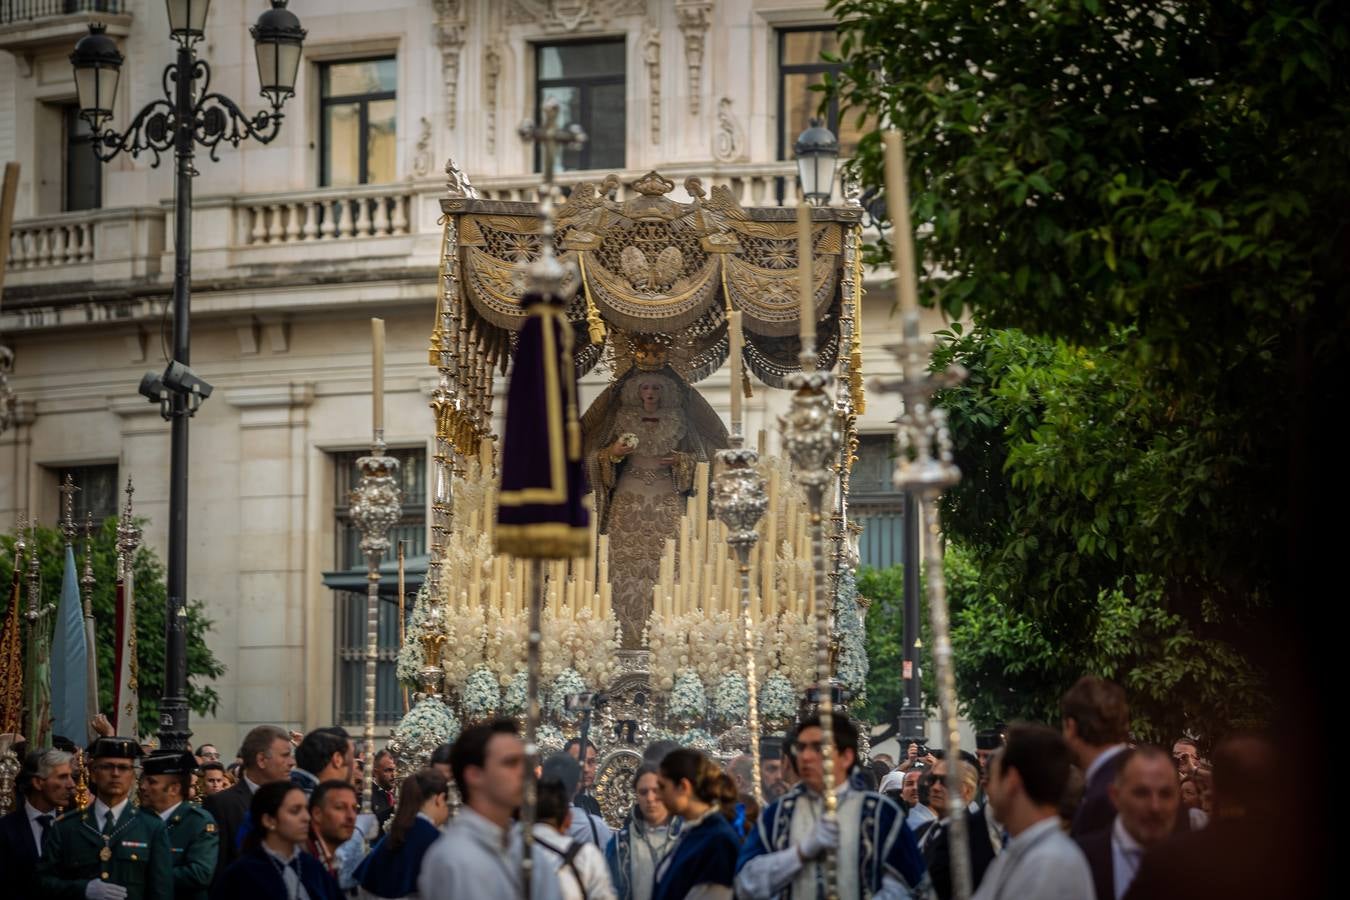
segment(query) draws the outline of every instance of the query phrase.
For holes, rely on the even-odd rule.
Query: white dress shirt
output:
[[[280,870],[287,897],[291,897],[297,900],[310,900],[310,896],[304,886],[297,870],[291,863],[296,860],[300,851],[298,846],[293,847],[292,852],[289,857],[283,857],[264,843],[262,848],[266,855],[270,857]]]
[[[113,816],[113,821],[114,825],[119,821],[125,808],[129,801],[129,797],[124,799],[115,806],[110,808],[100,799],[96,799],[94,805],[94,811],[96,824],[96,828],[101,832],[105,826],[107,814],[111,812]]]
[[[1144,853],[1144,848],[1129,834],[1119,815],[1115,818],[1112,828],[1111,845],[1114,897],[1118,900],[1124,896],[1136,875]]]
[[[1058,816],[1052,815],[1017,834],[990,865],[973,900],[1083,900],[1094,896],[1093,881],[1089,865],[1076,843],[1060,829]]]
[[[44,813],[34,807],[25,799],[24,804],[29,825],[32,832],[39,857],[42,855],[44,830],[38,818],[44,815],[49,816],[48,829],[54,821],[57,815],[55,810],[48,813]]]

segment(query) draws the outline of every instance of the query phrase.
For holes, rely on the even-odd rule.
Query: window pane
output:
[[[396,179],[396,148],[395,131],[396,100],[381,100],[368,103],[367,165],[365,182],[379,184],[390,183]]]
[[[66,476],[70,475],[77,490],[73,497],[73,520],[82,529],[88,513],[92,513],[95,526],[100,525],[108,517],[118,515],[120,511],[119,498],[118,465],[105,465],[65,467],[57,470],[58,486],[64,483]],[[64,495],[58,494],[57,516],[58,524],[64,519]]]
[[[810,119],[814,117],[823,95],[818,92],[810,90],[810,85],[821,83],[824,74],[818,73],[808,74],[786,74],[782,75],[783,97],[782,145],[787,159],[794,158],[793,148],[799,135],[808,127]]]
[[[793,31],[783,32],[781,65],[822,64],[821,56],[823,52],[837,52],[836,32],[832,30],[826,31]]]
[[[396,91],[396,62],[394,58],[345,63],[335,63],[324,66],[322,81],[322,97],[340,97],[391,92]]]
[[[324,111],[325,120],[322,168],[322,183],[329,186],[350,186],[360,183],[360,104],[351,103],[327,106]]]
[[[550,100],[557,100],[560,106],[558,124],[561,128],[575,122],[582,123],[583,130],[587,130],[588,141],[592,137],[585,127],[582,114],[582,88],[569,86],[544,87],[541,92],[541,119],[543,105]],[[562,150],[555,164],[559,171],[570,171],[584,168],[585,144],[580,148],[573,145]]]
[[[542,80],[611,75],[623,75],[625,71],[624,41],[614,41],[599,43],[580,43],[540,47],[538,59],[538,77]]]
[[[66,149],[65,188],[63,201],[65,212],[101,208],[101,163],[95,155],[92,145],[92,133],[87,122],[78,115],[78,110],[72,106],[65,109]]]
[[[620,169],[624,167],[626,134],[625,127],[625,86],[621,84],[595,86],[591,95],[591,121],[587,127],[589,154],[588,167],[594,169]]]

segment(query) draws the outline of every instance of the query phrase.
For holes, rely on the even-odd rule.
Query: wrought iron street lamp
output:
[[[274,0],[252,28],[262,93],[271,107],[250,117],[226,96],[210,91],[210,66],[196,55],[194,45],[203,38],[210,0],[166,0],[171,37],[177,42],[177,59],[162,72],[163,98],[154,100],[134,115],[125,132],[103,127],[112,117],[123,55],[101,25],[93,24],[72,53],[80,112],[94,130],[93,151],[105,163],[125,151],[135,157],[149,151],[156,167],[162,155],[172,149],[175,163],[175,264],[173,290],[173,359],[162,377],[149,373],[156,382],[150,391],[142,381],[142,395],[161,406],[163,417],[172,422],[168,543],[165,682],[160,708],[160,743],[164,749],[185,750],[189,745],[186,660],[186,622],[188,421],[210,392],[210,386],[191,371],[189,323],[192,179],[198,173],[194,165],[195,145],[203,145],[215,161],[222,141],[235,145],[248,138],[267,144],[277,136],[282,118],[281,105],[293,94],[305,31],[284,0]]]
[[[832,192],[835,171],[839,155],[839,144],[835,135],[818,119],[811,119],[808,128],[801,133],[794,144],[799,180],[803,194],[811,205],[822,206],[829,202]]]

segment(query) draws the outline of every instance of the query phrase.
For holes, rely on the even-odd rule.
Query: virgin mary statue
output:
[[[725,425],[704,399],[667,364],[656,368],[631,367],[599,396],[582,419],[586,456],[600,533],[609,535],[609,574],[614,611],[622,629],[622,646],[626,649],[640,649],[644,629],[652,609],[653,589],[667,538],[678,535],[680,518],[693,487],[696,463],[709,461],[715,452],[729,444]]]

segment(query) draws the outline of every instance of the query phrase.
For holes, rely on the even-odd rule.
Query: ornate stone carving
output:
[[[643,43],[643,59],[647,69],[649,98],[648,103],[650,122],[650,136],[652,144],[659,144],[661,139],[661,91],[660,74],[661,34],[658,28],[653,27],[647,30]]]
[[[720,162],[727,163],[738,161],[744,157],[746,143],[743,130],[731,113],[732,99],[724,96],[719,100],[716,129],[714,134],[712,151],[714,159]]]
[[[503,67],[503,49],[499,41],[492,41],[487,44],[484,50],[483,70],[484,74],[485,121],[487,152],[491,155],[496,153],[497,109],[501,75]]]
[[[536,24],[551,32],[574,32],[602,28],[614,17],[642,13],[646,0],[506,0],[506,20],[508,24]]]
[[[706,34],[709,27],[713,4],[712,0],[679,0],[676,10],[680,29],[684,36],[689,98],[689,112],[696,116],[700,110],[701,77],[705,47]]]
[[[434,0],[437,14],[438,42],[442,55],[442,74],[443,78],[446,127],[453,130],[456,126],[457,108],[457,88],[459,77],[461,50],[465,42],[466,12],[462,0]]]
[[[420,117],[420,133],[413,162],[413,172],[415,176],[422,177],[429,173],[432,163],[432,153],[431,146],[432,136],[431,121],[426,117]]]
[[[467,174],[460,169],[452,158],[447,158],[445,169],[447,180],[447,192],[449,196],[465,198],[478,198],[479,194],[472,184]]]

